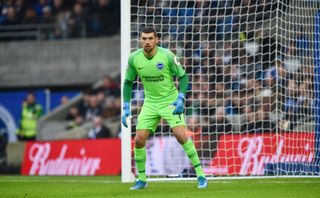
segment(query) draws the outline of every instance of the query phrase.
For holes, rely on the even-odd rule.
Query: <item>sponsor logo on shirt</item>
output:
[[[147,82],[157,82],[164,81],[164,76],[162,75],[158,75],[160,76],[142,76],[143,79]]]

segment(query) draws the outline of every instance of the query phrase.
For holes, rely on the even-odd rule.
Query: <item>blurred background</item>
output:
[[[20,168],[23,157],[23,150],[27,141],[43,141],[77,139],[119,138],[120,94],[120,0],[0,0],[0,130],[1,134],[0,151],[0,172],[20,172]]]

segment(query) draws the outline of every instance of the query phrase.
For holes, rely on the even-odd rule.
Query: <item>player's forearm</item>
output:
[[[133,82],[131,81],[125,80],[123,88],[123,94],[124,102],[130,102],[132,94],[133,84]]]
[[[179,92],[185,94],[186,94],[186,92],[188,88],[188,82],[189,80],[187,74],[184,74],[183,76],[179,78]]]

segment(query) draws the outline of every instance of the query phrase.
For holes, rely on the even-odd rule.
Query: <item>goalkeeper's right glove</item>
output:
[[[127,123],[127,119],[130,115],[130,104],[129,102],[125,102],[123,105],[123,109],[122,116],[121,120],[123,125],[127,128],[128,127]]]

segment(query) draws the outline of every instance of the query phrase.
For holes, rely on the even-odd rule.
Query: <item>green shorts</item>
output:
[[[172,114],[175,108],[175,107],[170,106],[171,103],[160,103],[156,104],[154,103],[150,103],[146,102],[143,106],[141,111],[138,117],[136,129],[138,130],[141,129],[147,129],[154,133],[161,118],[165,119],[171,128],[182,125],[185,125],[185,119],[183,114],[178,115],[174,115]]]

